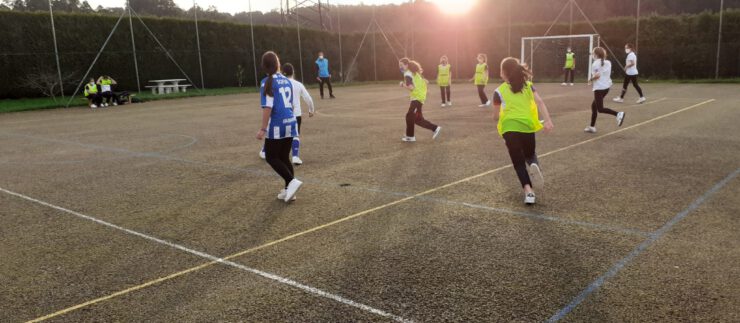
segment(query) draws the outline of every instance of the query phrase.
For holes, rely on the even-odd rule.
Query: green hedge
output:
[[[705,13],[692,16],[648,17],[641,20],[640,51],[640,72],[647,77],[666,78],[710,78],[714,76],[718,19],[716,14]],[[0,11],[0,67],[4,74],[0,81],[0,99],[40,95],[20,85],[26,74],[35,71],[56,72],[49,17],[47,13],[24,13]],[[469,29],[459,32],[457,51],[455,28],[437,28],[432,31],[417,30],[415,37],[414,57],[426,67],[431,79],[440,55],[447,54],[452,62],[460,61],[456,71],[461,78],[472,75],[475,53],[487,52],[495,74],[497,62],[508,54],[506,41],[507,29],[503,27],[483,30]],[[244,66],[245,84],[254,84],[254,76],[249,26],[232,23],[201,21],[199,25],[205,83],[210,88],[237,86],[237,65]],[[85,72],[119,17],[93,14],[57,14],[55,18],[63,74],[74,72],[76,81],[65,90],[69,94]],[[192,20],[145,17],[145,22],[197,85],[200,81],[195,40],[195,27]],[[92,72],[92,76],[107,74],[118,80],[120,89],[136,90],[129,21],[125,16]],[[135,17],[133,21],[142,87],[149,79],[178,78],[182,75]],[[373,35],[376,43],[378,80],[399,78],[395,57],[382,36],[370,34],[366,40],[352,75],[353,80],[366,81],[375,79],[372,52]],[[284,62],[291,62],[299,69],[296,29],[270,26],[254,26],[256,59],[266,50],[275,50]],[[304,72],[306,81],[311,82],[314,76],[315,53],[322,49],[330,60],[335,77],[339,74],[339,53],[336,34],[310,30],[301,30]],[[740,11],[728,10],[725,15],[721,69],[722,77],[740,77]],[[623,53],[621,45],[634,41],[634,20],[625,18],[596,23],[596,28],[618,56]],[[547,25],[517,25],[512,28],[512,53],[518,57],[521,36],[540,36]],[[362,38],[361,34],[342,35],[344,67],[346,72]],[[588,25],[576,24],[573,33],[592,33]],[[568,25],[557,25],[550,34],[568,34]],[[407,34],[400,33],[394,36],[404,42]],[[403,56],[403,49],[395,47],[397,54]]]

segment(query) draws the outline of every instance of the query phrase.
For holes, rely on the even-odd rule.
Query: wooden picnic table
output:
[[[187,80],[185,79],[163,79],[161,80],[150,80],[149,83],[156,83],[156,85],[150,86],[146,86],[147,88],[151,88],[153,94],[167,94],[172,92],[172,91],[176,92],[180,92],[181,87],[183,92],[187,92],[187,87],[192,86],[188,84],[186,85],[182,85],[178,83],[182,82]]]

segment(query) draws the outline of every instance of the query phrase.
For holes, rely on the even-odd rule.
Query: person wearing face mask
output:
[[[440,88],[441,95],[442,99],[441,107],[452,107],[451,96],[451,91],[450,87],[451,83],[451,66],[448,62],[448,57],[445,55],[440,58],[440,63],[438,66],[437,83]]]
[[[319,83],[320,87],[320,95],[321,99],[324,99],[324,84],[328,85],[329,95],[331,99],[335,99],[331,83],[331,75],[329,69],[329,61],[324,56],[323,52],[318,52],[318,59],[315,61],[318,75],[316,79]]]
[[[632,83],[634,87],[638,93],[640,97],[635,103],[640,104],[646,101],[641,88],[638,83],[637,57],[633,49],[635,47],[629,43],[625,45],[625,51],[627,55],[625,67],[625,78],[623,84],[623,88],[620,96],[614,98],[613,102],[624,103],[624,97],[628,89],[629,83]]]
[[[611,63],[607,58],[606,50],[600,46],[593,49],[593,55],[594,61],[592,65],[592,76],[589,81],[589,85],[593,84],[594,100],[591,107],[592,111],[590,126],[585,128],[583,132],[590,133],[597,133],[595,126],[597,117],[599,113],[609,114],[616,117],[617,126],[621,127],[624,121],[625,116],[625,112],[618,112],[608,108],[604,107],[604,99],[607,95],[612,84],[611,75]]]
[[[572,51],[572,47],[568,47],[565,58],[566,58],[564,67],[565,77],[564,82],[560,85],[565,86],[569,83],[572,87],[574,84],[574,77],[575,59],[575,55]]]
[[[486,54],[480,53],[477,57],[478,64],[476,65],[474,77],[470,80],[476,85],[481,103],[479,107],[483,108],[491,106],[491,101],[487,97],[485,93],[485,86],[487,85],[489,78],[489,70],[487,64],[487,58]]]

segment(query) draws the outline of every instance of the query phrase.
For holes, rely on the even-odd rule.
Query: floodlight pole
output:
[[[201,83],[201,89],[204,89],[204,79],[202,61],[200,42],[199,37],[199,33],[198,18],[197,13],[198,9],[196,1],[195,0],[193,1],[194,17],[195,21],[196,41],[198,53],[198,57],[200,73]]]
[[[717,47],[716,66],[715,73],[715,79],[719,79],[720,61],[720,56],[721,46],[722,36],[723,14],[724,4],[724,0],[720,0],[719,24],[718,38]]]
[[[511,56],[511,33],[512,27],[511,29],[512,15],[511,8],[512,8],[511,4],[512,0],[508,0],[507,2],[508,8],[507,7],[508,24],[508,28],[507,26],[508,32],[507,41],[508,51],[508,55]]]
[[[256,56],[254,40],[254,31],[253,20],[252,15],[251,0],[248,0],[248,6],[250,23],[251,41],[252,48],[253,64],[255,80],[255,84],[258,89],[260,88],[259,77],[258,79],[257,67]],[[281,3],[282,5],[282,0]],[[282,8],[281,11],[282,13]]]
[[[137,58],[135,42],[134,37],[134,32],[133,27],[131,10],[130,3],[128,0],[126,3],[126,11],[128,12],[130,29],[132,47],[133,59],[135,67],[135,71],[137,83],[137,92],[141,92],[140,80],[139,73]]]
[[[299,6],[298,0],[295,0],[296,6],[296,19],[297,35],[298,45],[299,55],[299,59],[301,74],[301,81],[303,84],[304,80],[304,72],[303,68],[302,51],[301,43],[300,26],[300,15],[297,13],[298,9],[298,4]]]
[[[635,47],[635,51],[639,51],[639,40],[640,20],[640,14],[641,0],[637,0],[637,4],[636,21],[636,30]]]
[[[377,66],[376,45],[376,41],[377,27],[374,27],[373,30],[372,46],[373,54],[374,79],[375,82],[377,82]],[[375,6],[373,6],[373,15],[372,19],[375,25],[377,23],[375,19]]]
[[[64,86],[62,76],[59,56],[57,42],[55,26],[53,12],[53,7],[52,2],[53,1],[49,0],[49,11],[51,20],[53,40],[54,49],[57,69],[61,94],[63,101],[65,99],[64,94]]]
[[[342,42],[341,27],[341,23],[340,6],[338,5],[336,6],[337,12],[337,16],[338,30],[337,34],[338,34],[339,53],[340,71],[340,79],[343,79],[343,59]]]

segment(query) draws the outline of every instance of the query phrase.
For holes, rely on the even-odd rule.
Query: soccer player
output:
[[[416,140],[414,133],[415,124],[427,129],[433,131],[433,140],[438,137],[442,128],[424,119],[422,111],[422,108],[427,96],[427,80],[422,77],[423,71],[419,63],[403,57],[399,62],[399,68],[404,72],[404,80],[399,84],[410,91],[410,106],[406,116],[406,135],[402,137],[402,141],[407,142],[415,142]]]
[[[503,136],[516,173],[525,193],[524,203],[530,205],[535,203],[536,198],[530,174],[527,169],[528,164],[532,174],[540,183],[544,181],[536,154],[535,133],[544,128],[547,133],[554,128],[547,107],[535,89],[534,85],[529,81],[532,76],[525,66],[521,65],[519,60],[510,57],[504,59],[501,64],[501,78],[505,81],[495,91],[493,99],[494,109],[493,113],[499,134]],[[544,116],[544,123],[540,122],[539,115]]]
[[[569,46],[566,53],[566,59],[564,67],[565,77],[564,82],[560,85],[565,86],[569,83],[572,87],[574,84],[574,79],[575,57],[575,53],[572,52],[572,48]]]
[[[630,81],[638,93],[640,97],[636,103],[639,104],[643,103],[647,100],[644,96],[641,88],[638,83],[637,57],[633,49],[633,45],[629,43],[625,45],[625,51],[627,55],[625,66],[625,78],[623,84],[623,88],[620,96],[614,98],[613,102],[624,103],[624,97],[627,91]]]
[[[448,61],[448,57],[444,54],[440,59],[440,63],[438,66],[437,83],[440,88],[441,95],[442,99],[441,107],[452,107],[451,96],[451,66]]]
[[[318,58],[315,63],[316,63],[317,73],[318,73],[317,80],[320,86],[320,95],[321,99],[324,99],[324,84],[328,85],[329,94],[331,99],[334,99],[333,91],[331,83],[331,76],[329,68],[329,60],[325,58],[323,52],[318,52]]]
[[[611,75],[611,64],[607,57],[606,50],[601,47],[597,47],[593,50],[594,60],[592,67],[592,77],[589,81],[589,84],[593,83],[594,100],[592,103],[592,113],[590,126],[584,129],[585,132],[590,133],[596,133],[596,129],[595,126],[598,113],[610,114],[616,116],[616,121],[618,126],[622,126],[625,116],[625,112],[617,112],[611,109],[604,107],[604,99],[607,95],[612,84]]]
[[[295,195],[302,186],[302,182],[294,177],[294,170],[290,160],[290,156],[293,138],[298,136],[297,122],[293,113],[292,102],[293,93],[291,81],[280,73],[280,64],[278,56],[272,50],[263,54],[261,64],[267,76],[262,80],[260,93],[262,110],[262,118],[261,127],[255,136],[259,140],[264,140],[265,151],[267,163],[283,178],[285,185],[277,197],[287,203],[295,199]]]
[[[487,85],[489,78],[489,71],[487,63],[487,58],[486,54],[480,53],[477,57],[478,64],[476,65],[474,77],[470,80],[476,85],[481,103],[479,107],[483,108],[487,107],[491,105],[491,101],[487,97],[485,93],[485,86]]]

